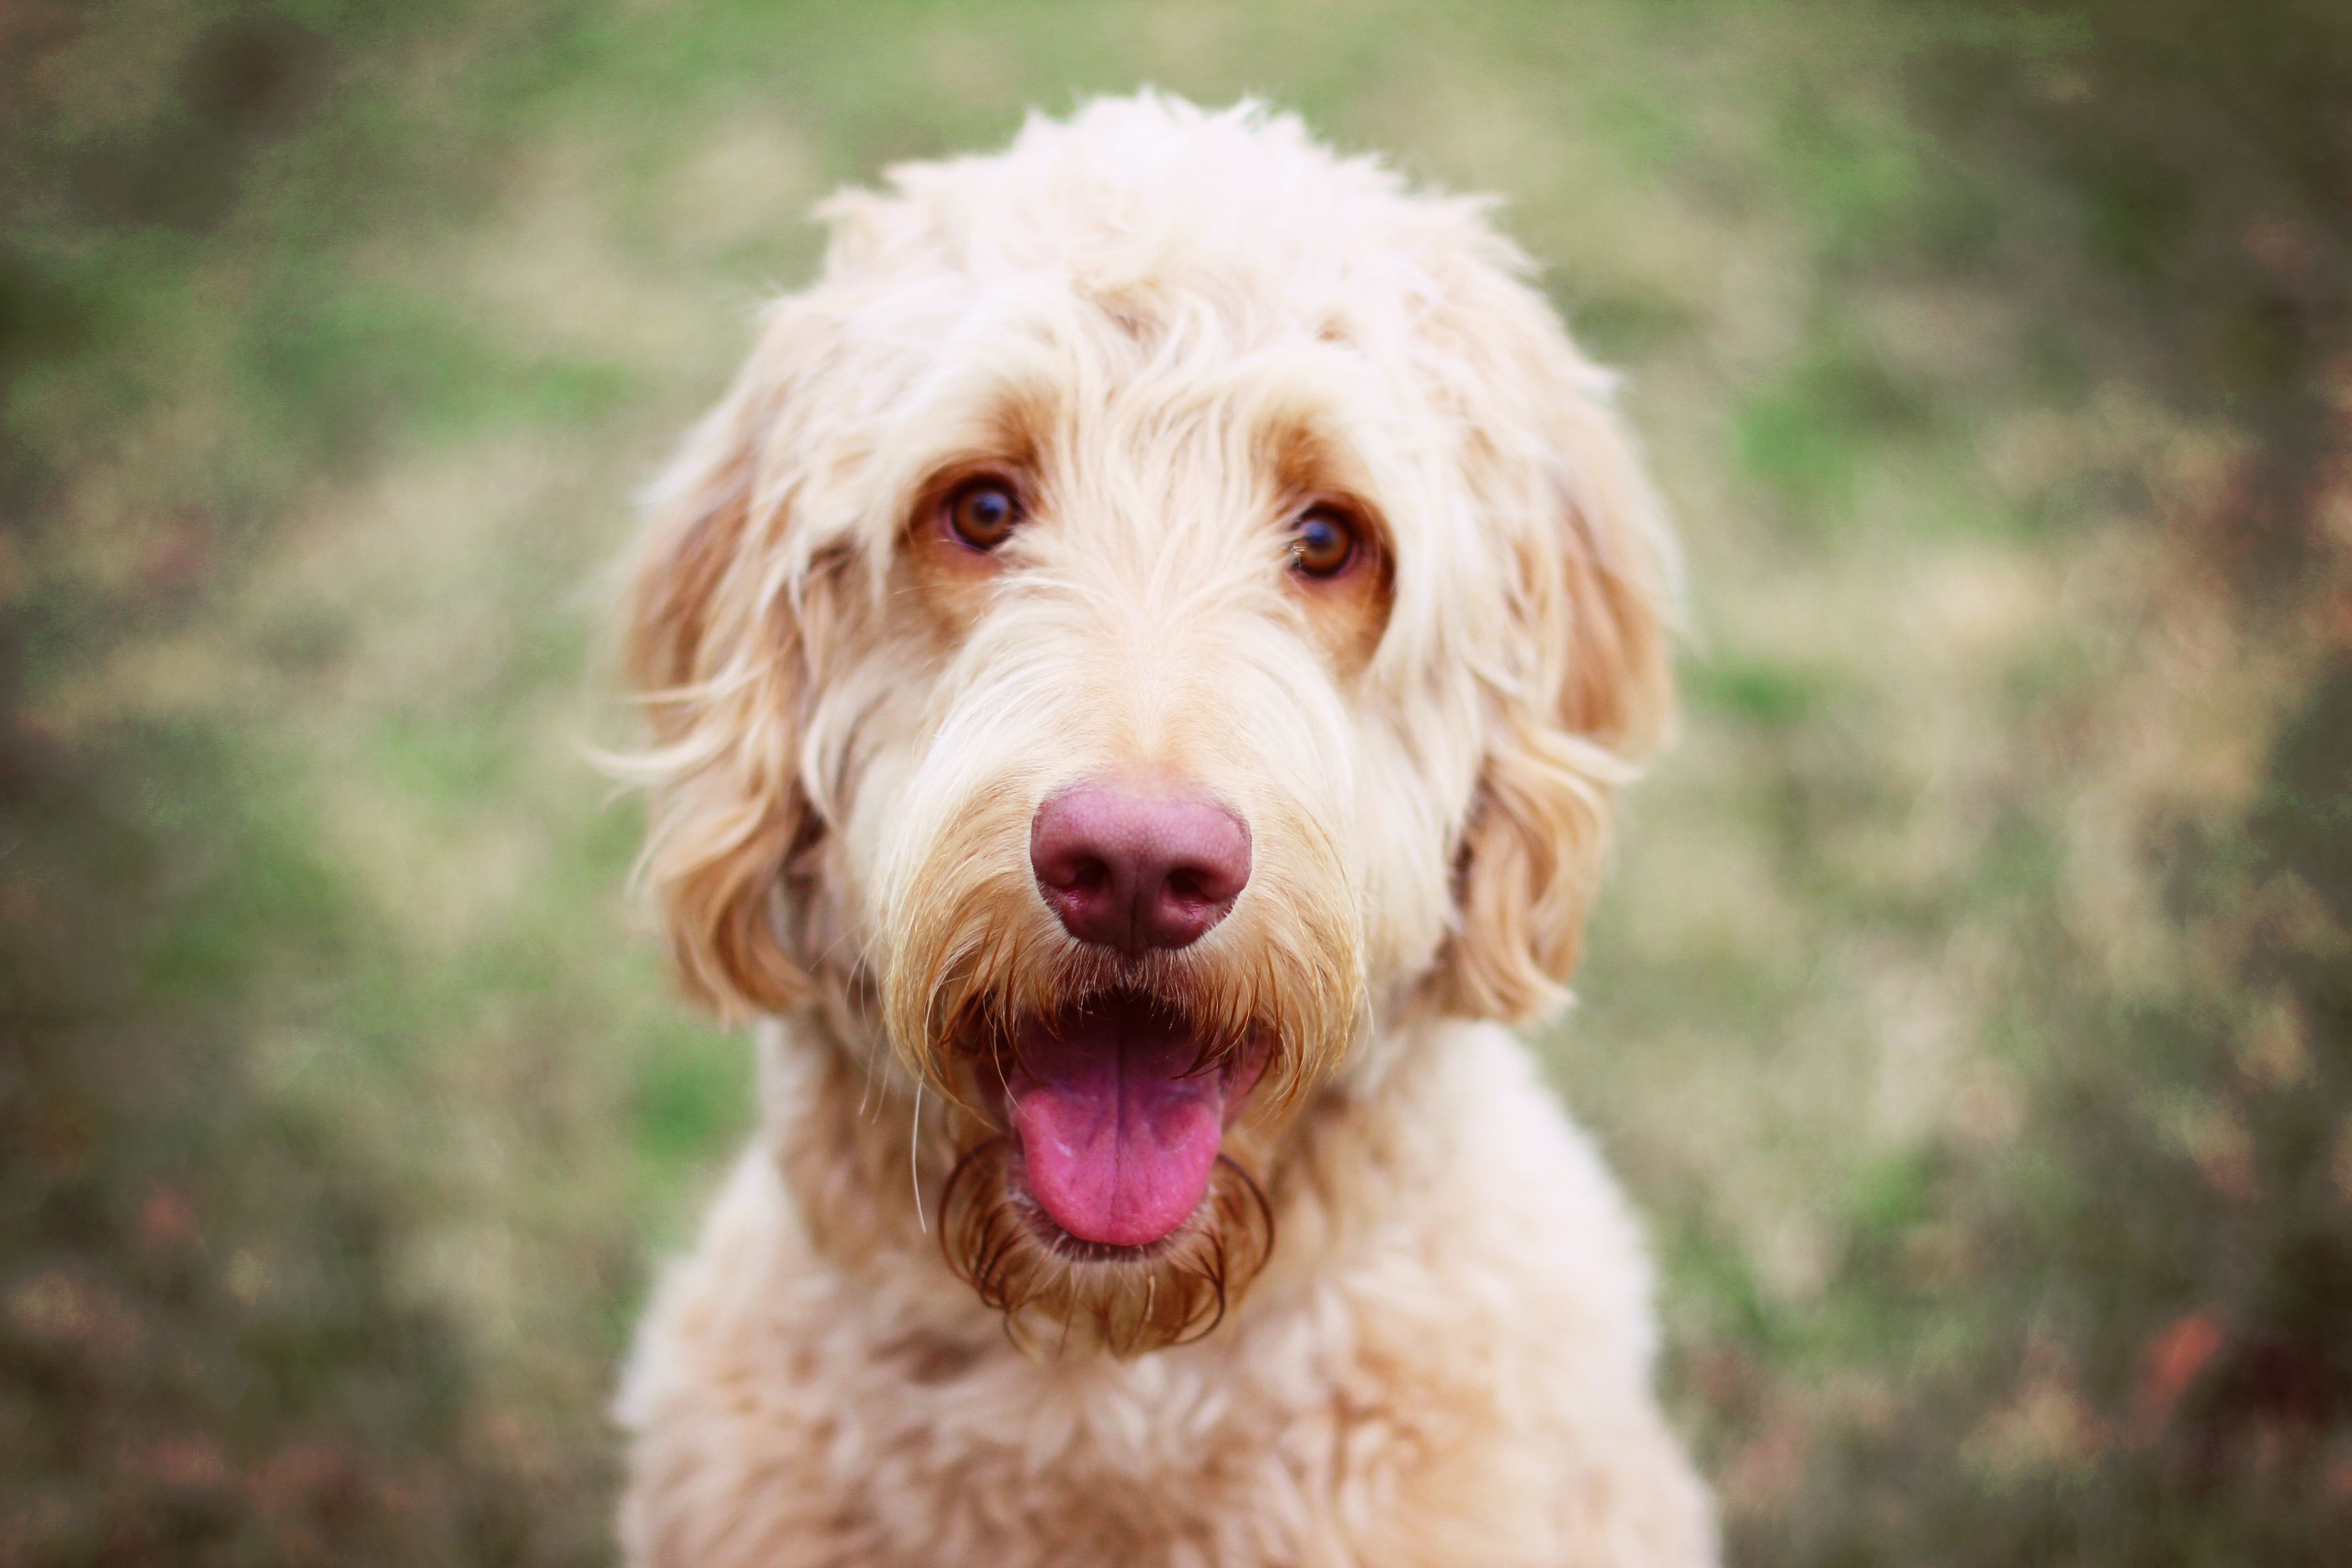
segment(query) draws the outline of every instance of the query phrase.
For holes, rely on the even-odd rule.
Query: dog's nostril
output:
[[[1248,831],[1238,816],[1213,801],[1132,795],[1105,788],[1082,787],[1057,795],[1042,805],[1033,825],[1031,862],[1042,895],[1069,932],[1081,941],[1132,952],[1147,948],[1177,949],[1190,945],[1223,920],[1248,880],[1252,862]]]

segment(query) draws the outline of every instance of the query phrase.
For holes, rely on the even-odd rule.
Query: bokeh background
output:
[[[1747,1564],[2320,1564],[2352,1536],[2352,11],[2339,0],[1657,0],[1046,4],[5,0],[0,36],[0,1565],[608,1563],[612,1370],[652,1268],[748,1124],[748,1052],[678,1005],[625,884],[640,820],[583,754],[626,731],[596,674],[609,582],[634,489],[733,368],[757,300],[809,275],[812,200],[891,161],[1001,142],[1024,109],[1151,81],[1213,102],[1260,92],[1433,183],[1494,192],[1589,346],[1620,366],[1692,560],[1685,736],[1636,797],[1573,1017],[1540,1043],[1649,1215],[1663,1266],[1671,1405],[1719,1485],[1734,1559]]]

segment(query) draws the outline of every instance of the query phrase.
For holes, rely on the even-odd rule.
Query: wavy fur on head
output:
[[[1415,194],[1376,162],[1327,153],[1294,121],[1248,105],[1216,114],[1149,93],[1029,123],[1008,153],[894,169],[887,190],[835,196],[823,275],[769,310],[744,371],[656,489],[631,587],[625,651],[654,741],[631,764],[650,799],[645,866],[689,990],[726,1016],[761,1019],[761,1138],[647,1321],[622,1406],[636,1439],[623,1532],[644,1564],[1704,1563],[1712,1552],[1705,1500],[1648,1396],[1647,1270],[1612,1189],[1498,1025],[1541,1016],[1562,998],[1604,850],[1612,800],[1668,725],[1673,550],[1609,395],[1475,202]],[[1172,1021],[1232,1100],[1206,1198],[1163,1240],[1134,1248],[1078,1242],[1034,1200],[1010,1106],[1025,1047],[1088,1008],[1118,1005]],[[1231,912],[1191,946],[1125,954],[1071,936],[1038,891],[1031,826],[1058,792],[1108,781],[1213,798],[1246,827],[1252,867]],[[1021,526],[992,552],[961,544],[941,521],[977,478],[1019,499]],[[1328,578],[1303,571],[1294,530],[1308,513],[1346,519],[1356,552]]]

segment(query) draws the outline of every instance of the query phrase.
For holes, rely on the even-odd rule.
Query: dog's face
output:
[[[824,277],[772,310],[751,363],[672,473],[638,568],[631,652],[657,729],[650,867],[688,981],[721,1007],[780,1011],[820,999],[954,1107],[961,1158],[940,1195],[950,1262],[1008,1312],[1085,1322],[1123,1352],[1203,1332],[1263,1261],[1272,1238],[1265,1194],[1297,1107],[1335,1078],[1376,1074],[1399,1024],[1432,1013],[1519,1018],[1547,1005],[1570,971],[1613,788],[1665,718],[1664,539],[1593,372],[1470,205],[1408,195],[1388,174],[1315,149],[1292,122],[1145,100],[1097,104],[1067,124],[1034,123],[1005,155],[899,170],[894,195],[840,197]]]

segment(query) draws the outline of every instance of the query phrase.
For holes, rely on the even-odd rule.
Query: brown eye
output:
[[[1325,580],[1343,573],[1354,560],[1359,548],[1355,523],[1343,512],[1331,505],[1308,508],[1294,523],[1289,549],[1293,569],[1305,576]]]
[[[1023,519],[1023,510],[1015,491],[1005,480],[982,478],[966,483],[951,493],[945,509],[948,528],[961,543],[982,552],[992,552],[1003,544]]]

